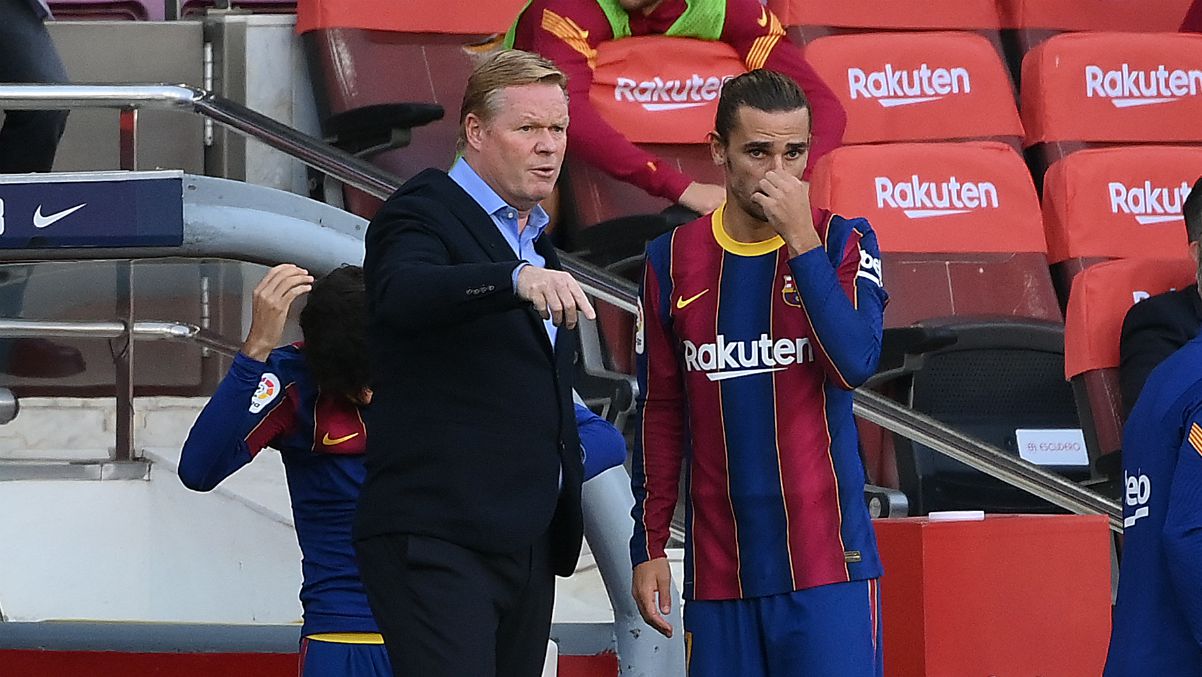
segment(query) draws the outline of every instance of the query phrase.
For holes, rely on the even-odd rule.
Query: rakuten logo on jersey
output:
[[[650,80],[641,82],[625,77],[617,77],[614,92],[614,100],[641,104],[644,109],[654,112],[676,110],[703,106],[718,99],[723,83],[731,77],[705,76],[695,73],[691,76],[684,79],[665,80],[657,76]]]
[[[968,213],[975,210],[998,209],[999,203],[997,187],[991,182],[960,181],[954,176],[942,182],[925,180],[917,175],[912,175],[909,180],[897,182],[887,177],[875,177],[877,206],[881,209],[888,208],[902,209],[908,218],[915,219],[936,217]]]
[[[1169,69],[1163,64],[1152,70],[1138,70],[1125,63],[1115,70],[1105,70],[1099,66],[1091,65],[1085,67],[1086,97],[1108,98],[1116,108],[1124,108],[1169,103],[1188,96],[1197,96],[1202,88],[1202,70]]]
[[[873,99],[886,108],[936,101],[948,96],[971,93],[971,79],[968,69],[961,67],[932,69],[924,62],[919,68],[910,70],[896,68],[891,64],[886,64],[881,71],[866,72],[859,68],[848,68],[848,79],[851,99]]]
[[[1183,204],[1191,189],[1190,184],[1183,182],[1177,186],[1155,187],[1151,181],[1145,181],[1142,186],[1128,186],[1122,182],[1110,182],[1108,186],[1111,211],[1115,214],[1133,215],[1142,226],[1183,220],[1182,213]]]
[[[727,341],[723,335],[719,334],[715,343],[706,343],[699,346],[688,340],[684,341],[684,362],[687,370],[704,372],[709,381],[718,381],[771,372],[781,371],[792,365],[814,361],[813,350],[808,338],[784,339],[774,340],[765,333],[756,341]]]

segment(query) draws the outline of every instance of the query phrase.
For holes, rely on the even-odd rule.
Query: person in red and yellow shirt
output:
[[[506,36],[506,45],[540,54],[553,61],[568,77],[570,126],[569,143],[573,153],[615,177],[703,214],[716,210],[726,196],[722,186],[697,182],[659,161],[655,156],[636,147],[600,116],[589,101],[596,49],[601,42],[630,37],[656,35],[722,41],[735,49],[748,70],[771,69],[791,77],[803,90],[813,109],[813,136],[809,167],[827,152],[840,145],[847,117],[833,92],[804,59],[799,49],[790,43],[778,18],[757,0],[531,0]]]

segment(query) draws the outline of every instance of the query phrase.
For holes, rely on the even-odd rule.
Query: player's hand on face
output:
[[[244,355],[264,362],[271,351],[281,340],[290,307],[297,298],[311,290],[314,279],[307,270],[291,264],[283,264],[273,267],[252,292],[252,321],[250,330],[242,349]]]
[[[580,314],[590,320],[596,319],[595,312],[580,285],[571,275],[565,272],[540,268],[532,265],[525,265],[518,275],[516,292],[519,298],[529,301],[544,319],[551,319],[556,326],[571,329],[575,327]]]
[[[672,637],[673,629],[665,617],[671,612],[672,600],[674,592],[671,580],[670,568],[667,558],[660,557],[637,565],[633,570],[632,593],[641,615],[646,623],[666,637]]]
[[[678,204],[688,208],[702,215],[715,211],[722,204],[726,196],[724,187],[720,185],[692,182],[685,190],[677,200]]]
[[[807,251],[822,244],[814,227],[810,196],[810,184],[785,171],[778,158],[776,168],[768,171],[758,186],[758,190],[751,197],[763,210],[768,222],[796,253]]]

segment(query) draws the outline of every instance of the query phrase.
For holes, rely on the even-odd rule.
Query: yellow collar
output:
[[[711,216],[712,231],[716,242],[726,251],[732,254],[747,257],[761,256],[775,251],[784,245],[783,239],[778,234],[764,241],[749,243],[736,241],[727,232],[724,225],[724,216],[725,202]]]

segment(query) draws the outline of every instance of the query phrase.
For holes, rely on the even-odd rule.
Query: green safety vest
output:
[[[686,9],[682,14],[664,34],[669,37],[679,37],[713,41],[719,40],[724,27],[726,10],[726,0],[686,0]],[[629,16],[617,0],[595,0],[609,20],[614,40],[631,37]],[[513,48],[517,24],[531,3],[527,2],[506,34],[504,44],[506,48]]]

